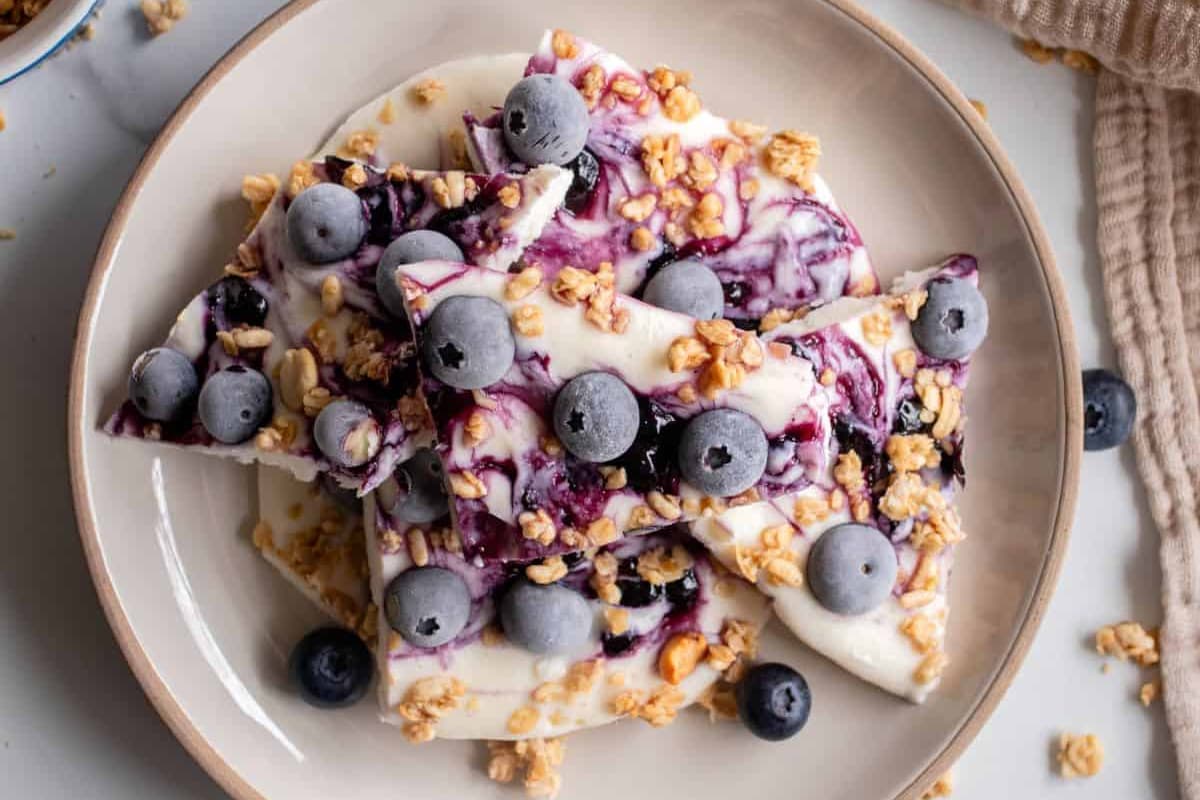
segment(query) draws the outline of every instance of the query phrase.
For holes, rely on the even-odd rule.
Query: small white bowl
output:
[[[12,35],[0,42],[0,86],[31,70],[55,52],[73,36],[80,25],[84,23],[101,0],[53,0],[35,18]]]

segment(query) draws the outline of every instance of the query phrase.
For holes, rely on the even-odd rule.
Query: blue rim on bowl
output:
[[[0,43],[0,86],[13,81],[41,64],[75,36],[78,30],[104,0],[55,0],[24,27]]]

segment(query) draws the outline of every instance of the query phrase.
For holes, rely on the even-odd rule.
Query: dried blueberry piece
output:
[[[384,611],[390,627],[413,646],[424,648],[437,647],[453,640],[466,627],[471,611],[471,594],[464,579],[456,573],[440,567],[426,566],[407,570],[394,577],[385,589]]]
[[[600,167],[599,162],[593,153],[585,147],[567,166],[573,173],[572,183],[567,192],[564,202],[565,207],[573,213],[578,213],[586,207],[598,182],[600,174]]]
[[[723,289],[725,301],[728,305],[738,307],[750,292],[750,285],[744,281],[736,280],[722,285]]]
[[[374,659],[363,640],[350,631],[341,628],[325,627],[310,632],[293,648],[288,661],[289,674],[301,697],[310,704],[319,708],[338,708],[353,704],[364,697],[374,671]]]
[[[1136,416],[1137,406],[1136,397],[1132,389],[1122,378],[1106,369],[1091,369],[1083,372],[1085,451],[1098,451],[1118,446],[1130,435]]]
[[[262,327],[268,312],[268,300],[242,277],[230,275],[219,280],[205,291],[209,307],[222,313],[227,323],[224,327],[233,327],[239,323],[254,327]]]
[[[956,360],[965,358],[979,347],[986,335],[988,327],[988,309],[986,301],[976,286],[969,281],[961,278],[941,277],[931,280],[926,286],[928,296],[911,327],[913,339],[923,352],[935,358]]]
[[[129,398],[145,419],[168,422],[180,417],[191,408],[200,389],[200,384],[193,365],[181,352],[167,348],[155,348],[140,354],[132,366],[128,386]]]
[[[368,224],[363,212],[363,202],[352,190],[334,183],[319,183],[301,192],[292,202],[287,212],[287,236],[297,254],[306,261],[316,264],[330,263],[346,258],[356,252],[366,235]]]
[[[436,379],[454,388],[468,390],[487,387],[502,378],[512,364],[515,356],[515,342],[504,307],[489,298],[474,296],[455,296],[442,301],[434,310],[425,326],[422,349],[425,362]]]
[[[927,426],[920,419],[920,413],[923,406],[912,397],[903,399],[897,406],[896,415],[893,426],[893,433],[908,434],[920,432]]]
[[[549,74],[534,74],[521,79],[510,91],[505,100],[502,114],[504,139],[519,160],[530,166],[550,163],[562,166],[572,161],[583,150],[590,128],[588,109],[579,91],[563,77]]]
[[[636,608],[648,606],[659,600],[663,593],[663,585],[653,584],[639,576],[637,570],[637,557],[632,557],[624,560],[620,563],[616,583],[621,592],[621,606]]]
[[[806,576],[813,594],[824,607],[833,613],[850,616],[860,615],[874,609],[889,596],[895,583],[898,569],[896,554],[891,542],[878,530],[870,526],[857,523],[843,523],[826,530],[811,548],[807,561]]]
[[[685,610],[692,607],[695,603],[699,593],[699,582],[693,569],[687,568],[680,579],[666,584],[665,591],[667,599],[677,610]]]
[[[608,657],[613,657],[618,656],[626,652],[634,644],[634,637],[627,632],[619,635],[608,633],[602,634],[601,641],[604,654]]]

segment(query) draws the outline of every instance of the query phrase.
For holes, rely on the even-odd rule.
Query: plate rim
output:
[[[1009,193],[1034,248],[1048,292],[1058,340],[1059,365],[1063,378],[1065,428],[1058,497],[1051,536],[1032,595],[1014,638],[1000,666],[967,715],[939,753],[893,800],[916,800],[925,788],[950,768],[981,729],[1007,691],[1026,656],[1047,609],[1064,560],[1076,503],[1083,446],[1083,400],[1078,352],[1065,286],[1034,202],[994,133],[962,92],[933,62],[896,30],[850,0],[818,0],[861,26],[913,68],[958,115],[992,162]],[[228,72],[271,35],[321,0],[292,0],[253,28],[216,62],[183,99],[144,154],[118,200],[94,258],[76,326],[69,377],[68,420],[68,457],[74,510],[86,561],[105,615],[123,655],[150,702],[189,754],[222,789],[238,800],[268,800],[223,758],[202,734],[156,670],[132,628],[105,567],[83,463],[83,438],[86,433],[83,376],[88,360],[87,346],[95,325],[98,301],[133,205],[162,154],[200,102]]]

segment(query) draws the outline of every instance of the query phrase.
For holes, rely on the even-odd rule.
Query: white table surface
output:
[[[0,405],[10,457],[0,461],[0,486],[7,497],[0,584],[0,795],[16,798],[218,798],[224,796],[177,743],[152,709],[122,659],[96,601],[78,540],[68,487],[64,429],[66,384],[73,326],[94,252],[115,201],[146,145],[184,93],[230,45],[278,6],[281,0],[196,1],[191,15],[163,40],[148,41],[134,0],[109,0],[94,41],[78,45],[0,92],[9,128],[0,134],[0,228],[16,229],[16,241],[0,241],[0,373],[7,375]],[[1116,663],[1106,676],[1088,641],[1096,626],[1128,617],[1156,624],[1160,616],[1157,542],[1128,447],[1084,458],[1079,507],[1062,579],[1028,659],[996,713],[955,770],[957,797],[980,800],[1021,797],[1174,798],[1178,793],[1161,705],[1144,710],[1133,698],[1143,678],[1135,667]],[[1057,65],[1037,66],[1022,57],[1005,33],[928,0],[867,0],[864,5],[905,34],[971,96],[987,102],[991,123],[1033,194],[1065,277],[1084,366],[1114,365],[1097,265],[1091,150],[1094,79]],[[1051,775],[1053,741],[1062,729],[1098,733],[1108,753],[1102,775],[1089,781],[1066,782]]]

